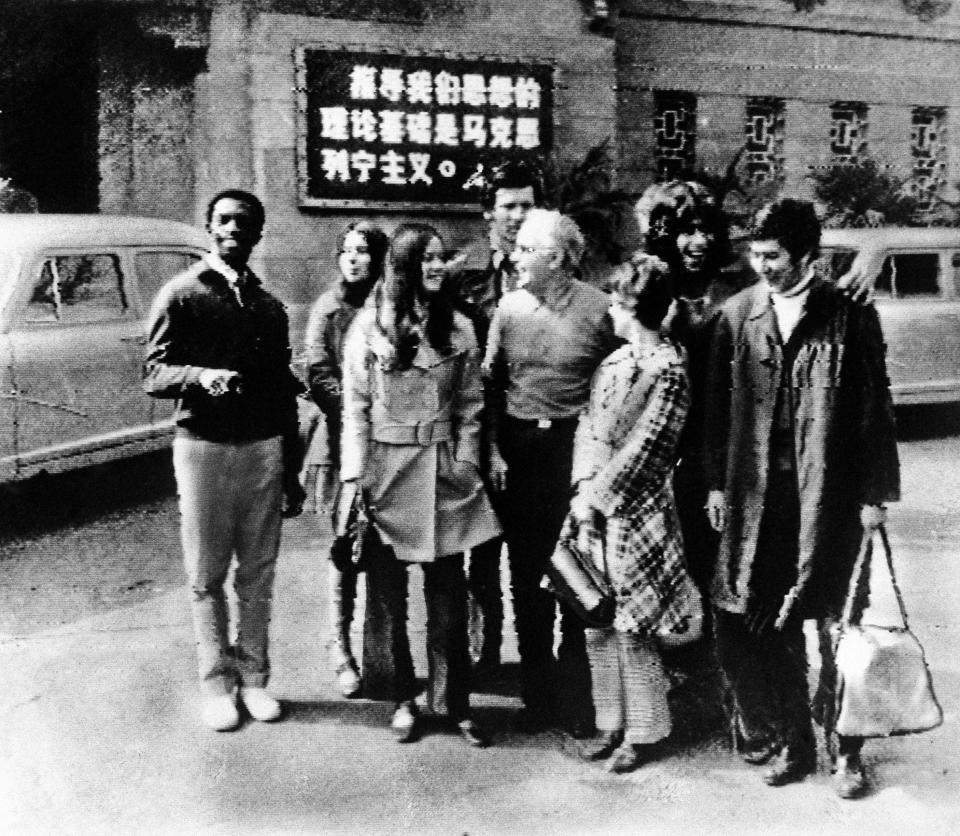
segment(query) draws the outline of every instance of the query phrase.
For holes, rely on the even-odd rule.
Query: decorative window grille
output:
[[[933,207],[936,197],[946,184],[947,152],[947,113],[945,108],[935,107],[915,107],[912,111],[911,140],[911,151],[913,160],[912,181],[912,191],[919,201],[921,209],[928,210]]]
[[[831,109],[832,123],[830,131],[831,151],[835,165],[853,165],[867,157],[867,134],[868,124],[867,120],[868,108],[866,104],[858,102],[835,102]]]
[[[785,123],[784,100],[775,98],[752,98],[747,101],[744,131],[745,135],[745,146],[744,163],[749,180],[754,183],[766,183],[783,179],[784,161],[783,150]]]
[[[654,125],[656,148],[655,154],[658,175],[662,180],[686,176],[692,170],[695,158],[696,116],[696,98],[692,94],[673,92],[656,92],[655,97],[655,108]]]

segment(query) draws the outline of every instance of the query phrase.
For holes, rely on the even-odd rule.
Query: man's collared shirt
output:
[[[487,346],[485,365],[491,372],[494,385],[504,388],[506,399],[505,412],[512,417],[531,420],[568,418],[580,414],[588,404],[591,378],[598,365],[618,344],[608,312],[610,301],[605,293],[579,280],[574,280],[547,300],[541,300],[523,288],[504,295],[494,315]]]
[[[216,253],[211,251],[206,255],[205,260],[208,266],[222,276],[227,282],[235,296],[239,304],[243,306],[242,290],[245,282],[250,274],[249,268],[245,268],[242,274],[229,265]]]

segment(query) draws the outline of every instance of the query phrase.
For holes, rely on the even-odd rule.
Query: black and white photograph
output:
[[[960,1],[923,0],[0,0],[0,671],[0,831],[15,836],[327,836],[618,836],[622,834],[953,834],[960,830]]]

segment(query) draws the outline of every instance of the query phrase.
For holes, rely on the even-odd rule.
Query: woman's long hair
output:
[[[407,223],[398,227],[391,237],[386,259],[386,269],[383,282],[379,284],[376,291],[377,325],[391,343],[395,353],[394,368],[404,369],[410,366],[418,348],[420,339],[416,326],[421,324],[429,345],[440,354],[449,354],[451,350],[451,335],[453,328],[453,298],[449,281],[445,279],[438,293],[429,298],[424,292],[422,265],[427,246],[434,239],[440,239],[439,233],[430,225],[419,223]],[[421,322],[418,309],[425,309],[425,322]]]

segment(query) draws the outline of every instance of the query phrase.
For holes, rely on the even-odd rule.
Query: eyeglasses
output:
[[[528,254],[539,251],[558,250],[557,246],[553,245],[535,245],[531,246],[527,245],[518,245],[514,248],[516,252],[522,254]]]

